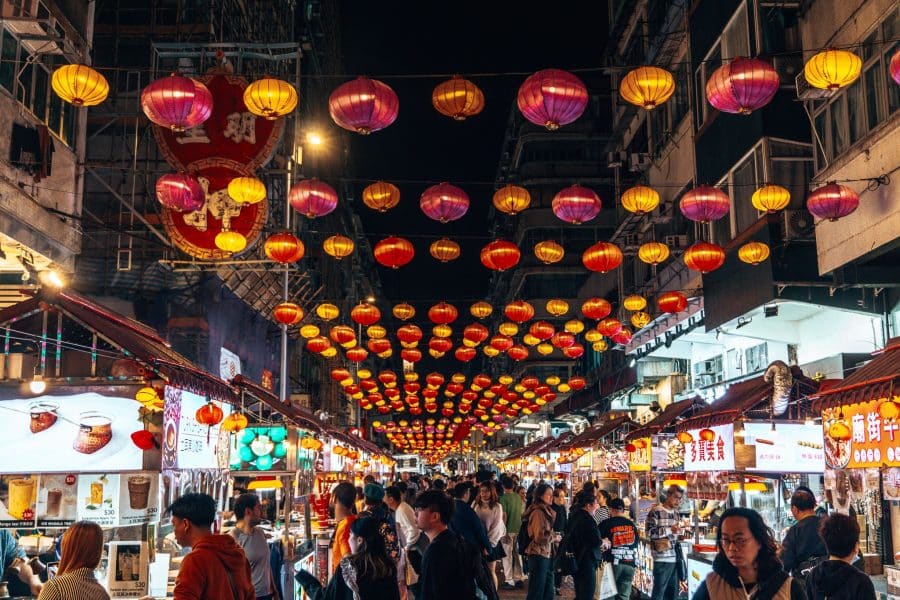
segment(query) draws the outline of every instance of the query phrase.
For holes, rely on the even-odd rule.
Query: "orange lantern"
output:
[[[435,87],[432,94],[432,102],[434,107],[438,112],[455,120],[462,121],[471,116],[479,114],[484,109],[484,96],[481,90],[472,82],[458,76],[453,76],[450,80],[444,81]]]
[[[224,414],[221,408],[214,403],[210,401],[196,411],[195,418],[199,424],[211,427],[218,424],[223,421]]]
[[[401,303],[393,306],[392,313],[395,318],[405,321],[410,319],[415,316],[415,308],[407,303]]]
[[[299,323],[302,319],[304,315],[304,312],[300,306],[292,302],[283,302],[277,305],[276,305],[273,311],[273,315],[278,322],[285,325],[293,325]]]
[[[470,306],[470,312],[474,317],[479,319],[483,319],[491,315],[493,311],[493,307],[488,303],[483,301],[479,301]]]
[[[480,258],[483,265],[489,269],[499,271],[504,271],[518,264],[521,257],[521,253],[518,247],[514,243],[504,240],[495,240],[486,245],[481,251]]]
[[[348,256],[353,252],[355,245],[353,241],[349,238],[340,234],[336,234],[327,238],[323,243],[323,249],[325,253],[334,258],[340,260]]]
[[[222,429],[230,433],[236,433],[244,429],[248,426],[249,422],[246,416],[243,413],[238,412],[232,413],[226,417],[222,423]]]
[[[511,359],[515,361],[519,361],[524,360],[528,358],[529,354],[527,347],[520,345],[514,345],[507,350],[507,354]]]
[[[413,348],[406,348],[401,351],[401,359],[407,362],[413,362],[411,363],[419,362],[422,358],[422,353],[420,350]]]
[[[549,299],[545,306],[548,313],[557,317],[564,315],[569,311],[569,304],[565,300],[557,298],[558,299]]]
[[[441,353],[445,353],[451,350],[453,346],[453,342],[446,338],[434,337],[429,340],[428,345],[429,349]]]
[[[670,72],[662,68],[653,66],[642,66],[629,71],[621,81],[619,87],[619,92],[622,98],[633,105],[650,110],[665,102],[673,95],[676,85],[674,77]]]
[[[622,195],[621,200],[623,207],[628,211],[638,215],[642,215],[651,212],[659,205],[660,197],[658,193],[653,189],[649,187],[641,185],[637,185],[625,191]]]
[[[375,245],[374,254],[376,261],[383,266],[396,269],[409,263],[414,256],[415,252],[413,245],[406,239],[394,236],[391,236],[380,241]]]
[[[515,215],[529,207],[531,200],[529,192],[525,188],[509,184],[496,191],[493,196],[493,205],[499,211],[511,215]]]
[[[489,343],[491,347],[501,352],[505,352],[515,344],[512,338],[505,335],[499,334],[492,337]]]
[[[599,321],[610,315],[612,311],[612,307],[609,302],[602,298],[597,297],[593,297],[584,301],[582,305],[582,312],[585,317]]]
[[[350,315],[352,320],[357,323],[364,326],[372,325],[380,319],[381,313],[377,307],[368,303],[361,303],[352,308]]]
[[[364,348],[360,346],[356,346],[351,348],[346,351],[346,356],[349,361],[356,363],[362,362],[364,360],[368,357],[368,351]]]
[[[534,315],[534,309],[531,304],[523,300],[517,300],[508,304],[504,309],[504,313],[508,319],[517,323],[521,323],[531,319]]]
[[[445,237],[434,242],[430,246],[429,251],[432,256],[441,262],[448,262],[454,260],[459,257],[461,252],[459,244]]]
[[[687,444],[693,442],[693,436],[689,432],[685,431],[680,431],[676,436],[679,442],[683,444]]]
[[[267,238],[264,244],[264,252],[268,258],[282,264],[292,264],[303,258],[305,251],[305,247],[301,240],[289,232],[280,232],[272,235]]]
[[[542,262],[545,264],[553,264],[559,262],[564,256],[565,252],[563,247],[555,241],[549,240],[537,242],[533,249],[535,256]]]
[[[649,324],[652,319],[651,315],[643,311],[639,311],[634,313],[631,317],[631,322],[636,329],[640,329],[644,327]]]
[[[473,348],[459,347],[454,351],[454,355],[456,359],[462,362],[466,362],[470,361],[475,358],[476,352]]]
[[[706,428],[700,430],[698,434],[701,440],[705,441],[710,442],[715,440],[716,436],[715,432],[711,429]]]
[[[431,307],[428,312],[428,317],[433,323],[440,324],[446,324],[451,323],[457,319],[458,315],[457,309],[451,304],[444,302],[439,302],[439,303]]]
[[[738,251],[738,256],[741,261],[749,264],[755,266],[766,260],[770,254],[770,250],[767,244],[761,242],[751,241],[741,246]]]
[[[315,336],[308,339],[306,345],[307,350],[314,353],[321,353],[330,348],[331,348],[331,344],[327,338],[323,336]]]
[[[658,265],[665,261],[669,256],[670,252],[667,246],[661,242],[651,241],[641,245],[638,250],[638,257],[642,262],[653,265]]]
[[[376,181],[365,188],[362,193],[362,199],[365,205],[371,209],[382,213],[396,206],[400,200],[400,192],[396,185],[383,181]]]
[[[356,337],[354,329],[346,325],[336,325],[330,329],[329,334],[330,339],[334,342],[342,345],[354,341]]]
[[[725,252],[722,247],[712,243],[703,241],[698,241],[688,248],[686,250],[683,257],[685,263],[688,268],[703,273],[708,273],[721,267],[725,259]]]
[[[551,323],[544,321],[537,321],[530,326],[529,333],[540,341],[544,341],[550,339],[555,333],[555,329]]]
[[[583,389],[586,385],[586,381],[584,377],[578,376],[573,376],[568,380],[568,384],[572,390],[577,391]]]
[[[591,246],[583,253],[582,260],[585,267],[589,270],[602,273],[605,273],[618,267],[622,263],[623,257],[622,251],[614,244],[606,242],[597,242]]]

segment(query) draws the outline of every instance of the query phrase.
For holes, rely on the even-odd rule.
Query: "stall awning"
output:
[[[835,386],[812,395],[814,409],[818,411],[828,407],[852,404],[900,394],[900,336],[889,340],[885,348],[873,354],[874,358],[846,378],[837,382]]]
[[[621,414],[616,416],[611,419],[604,420],[574,437],[567,443],[560,445],[560,450],[567,450],[575,448],[582,448],[594,445],[599,440],[617,430],[624,425],[632,423],[630,417],[626,414]]]
[[[648,437],[658,433],[662,430],[675,424],[679,418],[686,417],[690,417],[692,412],[700,410],[708,405],[698,397],[669,404],[659,415],[658,415],[646,424],[633,430],[625,437],[625,441],[628,442],[641,438]]]
[[[567,431],[558,436],[544,451],[551,451],[556,450],[572,440],[575,436],[574,432],[570,431]]]
[[[273,410],[283,415],[285,419],[291,422],[296,426],[317,433],[323,433],[324,425],[318,418],[305,408],[282,403],[279,398],[270,391],[247,379],[241,374],[232,379],[232,383],[240,390],[252,396]]]
[[[556,440],[551,436],[543,438],[540,438],[510,453],[505,460],[510,460],[530,456],[536,453],[536,449],[543,445]]]

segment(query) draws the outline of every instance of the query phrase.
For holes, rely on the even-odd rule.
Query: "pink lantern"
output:
[[[680,209],[683,215],[691,220],[703,223],[716,220],[727,214],[730,208],[730,200],[727,194],[718,188],[705,185],[701,185],[687,192],[680,201]]]
[[[577,225],[594,219],[600,211],[602,206],[601,198],[593,191],[583,186],[575,184],[562,190],[553,197],[552,204],[553,213],[561,220]]]
[[[468,195],[461,188],[445,182],[427,188],[420,197],[420,208],[430,218],[444,223],[456,220],[465,215],[469,207],[470,201]]]
[[[815,190],[807,198],[807,208],[811,214],[821,219],[826,219],[830,221],[835,221],[852,213],[856,210],[859,204],[859,195],[849,187],[832,182]]]
[[[706,84],[707,99],[712,106],[723,112],[746,115],[766,105],[772,100],[780,85],[780,79],[774,67],[768,62],[758,59],[738,57],[715,70]]]
[[[204,204],[205,195],[197,179],[185,173],[172,173],[164,175],[157,180],[156,185],[157,198],[162,205],[169,209],[181,212],[191,212],[200,208]]]
[[[364,77],[360,77],[352,81],[344,83],[332,92],[329,101],[329,112],[336,124],[345,129],[365,135],[386,128],[397,119],[399,108],[399,101],[395,92],[387,85],[380,81]]]
[[[174,73],[169,76],[156,80],[143,89],[141,96],[141,107],[148,119],[156,124],[174,131],[182,131],[196,126],[207,120],[211,115],[213,107],[213,98],[208,88],[196,80]]]
[[[288,194],[288,198],[292,208],[310,218],[320,217],[330,213],[336,208],[338,201],[337,192],[329,185],[315,178],[299,181],[291,187]]]
[[[900,48],[893,54],[889,68],[892,79],[900,86]]]
[[[518,108],[526,119],[537,125],[543,126],[552,131],[577,119],[584,113],[588,99],[587,88],[579,78],[568,72],[557,69],[546,69],[537,72],[527,78],[518,91],[517,98]]]

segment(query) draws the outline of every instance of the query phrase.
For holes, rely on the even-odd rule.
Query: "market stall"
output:
[[[614,497],[627,497],[628,471],[628,458],[621,440],[635,425],[627,414],[617,414],[601,421],[577,435],[567,442],[560,445],[560,456],[558,460],[561,464],[569,463],[573,465],[572,474],[572,490],[579,490],[587,480],[596,482],[599,489],[604,489]]]

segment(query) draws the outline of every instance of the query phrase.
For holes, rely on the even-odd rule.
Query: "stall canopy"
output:
[[[693,398],[671,403],[659,414],[650,421],[643,425],[629,432],[625,438],[625,442],[630,442],[641,438],[645,438],[658,433],[664,429],[673,425],[680,419],[689,417],[695,412],[703,409],[708,406],[702,399],[698,397]]]
[[[307,409],[282,403],[278,397],[268,390],[238,374],[232,381],[233,385],[239,390],[251,396],[267,406],[274,411],[282,414],[284,418],[300,428],[309,430],[315,433],[322,433],[326,430],[324,424]]]
[[[591,446],[603,438],[622,427],[633,422],[627,414],[621,414],[608,419],[604,420],[580,433],[567,442],[558,446],[562,450],[570,450],[576,448],[583,448]]]
[[[526,445],[511,452],[506,458],[506,460],[516,459],[534,455],[538,453],[541,446],[547,445],[555,441],[556,438],[549,436],[544,438],[540,438]]]
[[[836,381],[833,386],[821,390],[812,396],[814,409],[820,411],[824,408],[858,403],[885,397],[889,398],[900,394],[900,336],[889,340],[885,348],[873,354],[874,358],[845,379]]]

